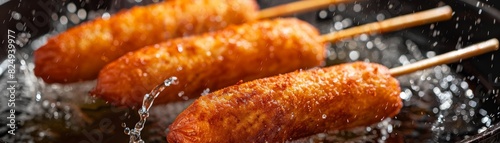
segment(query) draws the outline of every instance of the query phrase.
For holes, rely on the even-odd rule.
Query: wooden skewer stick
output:
[[[420,70],[439,65],[449,63],[479,55],[492,51],[498,50],[499,46],[499,41],[495,38],[489,40],[466,47],[466,48],[453,51],[443,54],[430,58],[406,65],[390,69],[391,75],[395,77],[398,76],[414,72]]]
[[[257,19],[263,19],[275,17],[288,15],[301,12],[308,11],[316,9],[323,7],[325,7],[331,4],[336,4],[340,3],[353,2],[357,0],[305,0],[303,1],[299,1],[281,5],[261,10],[257,15]]]
[[[444,6],[442,7],[436,8],[415,13],[405,15],[396,17],[381,21],[367,24],[327,34],[321,36],[321,41],[328,42],[335,42],[346,38],[350,38],[354,36],[366,33],[380,33],[394,31],[421,25],[450,19],[452,16],[452,10],[450,6]]]

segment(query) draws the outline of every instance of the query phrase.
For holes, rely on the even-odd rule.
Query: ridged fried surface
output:
[[[246,81],[287,72],[303,68],[309,68],[321,65],[324,59],[325,53],[324,43],[318,41],[319,33],[314,27],[305,22],[295,19],[277,19],[243,24],[238,26],[232,26],[220,31],[196,36],[173,40],[141,49],[133,53],[128,54],[109,64],[99,74],[97,86],[91,93],[116,104],[133,106],[142,103],[143,96],[156,86],[169,77],[176,76],[180,84],[168,87],[154,102],[158,104],[198,97],[207,88],[212,91],[235,84],[241,80]]]
[[[108,63],[118,58],[128,52],[133,51],[148,45],[159,43],[167,39],[202,33],[221,29],[231,24],[239,24],[254,19],[258,7],[254,0],[172,0],[168,1],[141,7],[135,7],[129,10],[122,11],[112,16],[108,19],[99,19],[89,22],[80,25],[49,39],[47,44],[35,51],[34,55],[35,59],[35,75],[42,78],[46,83],[66,83],[94,79],[97,77],[99,70]]]
[[[201,97],[180,114],[169,128],[170,130],[167,136],[168,142],[172,143],[183,142],[212,142],[216,143],[231,142],[282,142],[308,136],[330,130],[345,129],[360,126],[366,126],[396,115],[402,106],[402,102],[399,96],[400,90],[398,81],[389,75],[387,67],[376,64],[357,62],[355,63],[338,65],[332,67],[299,72],[294,72],[282,75],[260,79],[237,85],[231,86]]]

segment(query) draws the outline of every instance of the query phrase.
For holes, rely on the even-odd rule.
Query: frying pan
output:
[[[138,0],[112,1],[100,0],[86,1],[68,0],[64,1],[54,0],[31,1],[3,0],[0,4],[0,19],[3,23],[0,28],[3,48],[7,49],[8,30],[15,32],[17,46],[15,78],[18,82],[14,108],[7,106],[9,100],[7,87],[8,69],[7,50],[0,50],[0,85],[3,96],[0,97],[0,139],[5,142],[128,142],[128,137],[123,132],[123,126],[133,126],[138,119],[135,109],[110,106],[103,101],[87,95],[87,91],[93,87],[94,81],[66,85],[46,84],[33,76],[32,51],[44,44],[48,37],[87,20],[102,16],[108,16],[122,9],[157,2],[153,0]],[[332,131],[297,140],[294,142],[500,142],[500,136],[500,104],[498,96],[500,91],[500,51],[497,51],[455,63],[436,67],[399,77],[402,90],[401,97],[405,104],[400,114],[393,118],[371,126],[345,131]],[[313,12],[291,15],[309,22],[318,28],[322,34],[388,18],[449,4],[454,10],[453,18],[448,21],[436,23],[384,34],[367,34],[328,45],[328,56],[326,66],[355,61],[368,61],[380,63],[390,68],[453,50],[495,37],[500,39],[500,1],[488,0],[429,0],[425,1],[407,0],[373,0],[344,4],[334,5]],[[187,101],[154,107],[142,134],[146,142],[165,142],[164,134],[168,125],[182,109],[191,103],[192,99]],[[9,134],[10,127],[5,126],[11,120],[5,120],[10,114],[10,109],[15,109],[16,135]],[[258,0],[261,8],[265,8],[286,3],[293,0]]]

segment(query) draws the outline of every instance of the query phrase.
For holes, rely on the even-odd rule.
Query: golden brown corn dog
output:
[[[223,28],[230,24],[239,24],[254,19],[258,6],[254,0],[172,0],[147,6],[137,7],[119,12],[108,19],[99,19],[89,22],[80,25],[49,39],[47,44],[36,50],[34,54],[35,65],[35,75],[42,78],[46,83],[66,83],[92,79],[96,78],[100,69],[108,63],[118,58],[127,52],[136,50],[145,46],[161,42],[167,39],[218,30]]]
[[[319,34],[314,27],[305,22],[295,19],[277,19],[243,24],[238,26],[231,26],[223,30],[196,36],[177,39],[143,48],[135,52],[127,54],[103,68],[100,73],[96,87],[91,93],[115,104],[134,106],[142,103],[143,96],[168,77],[175,76],[179,78],[179,85],[169,87],[155,100],[155,104],[159,104],[182,100],[181,96],[192,98],[200,96],[204,89],[216,90],[236,83],[241,80],[245,81],[288,72],[302,68],[309,68],[321,65],[324,59],[325,53],[324,43],[318,40]]]
[[[339,130],[368,125],[378,122],[385,118],[394,117],[402,107],[402,102],[399,96],[400,90],[398,81],[390,75],[389,70],[382,65],[362,62],[349,63],[326,68],[303,71],[299,71],[267,78],[260,79],[222,89],[201,97],[180,114],[174,122],[170,125],[167,139],[169,143],[190,142],[212,142],[216,143],[231,142],[283,142],[296,139],[331,130]]]
[[[167,136],[168,142],[282,142],[295,139],[329,130],[344,129],[360,126],[365,126],[387,117],[392,117],[400,111],[402,105],[398,95],[400,91],[397,80],[391,76],[397,76],[425,69],[436,65],[445,64],[465,59],[493,51],[498,50],[499,46],[498,40],[494,38],[470,46],[406,65],[388,70],[382,65],[358,62],[302,72],[295,72],[268,78],[255,80],[250,82],[225,88],[198,99],[182,113],[178,117],[170,127],[170,131]],[[321,115],[321,119],[317,118]]]

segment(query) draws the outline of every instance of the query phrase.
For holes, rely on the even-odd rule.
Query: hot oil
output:
[[[130,143],[144,143],[144,142],[141,138],[141,132],[144,127],[146,120],[149,116],[149,111],[154,102],[154,101],[163,90],[169,86],[173,84],[177,84],[176,82],[177,78],[175,77],[171,77],[164,81],[164,83],[157,86],[149,93],[144,96],[142,105],[138,112],[140,119],[135,125],[135,126],[131,131],[127,126],[124,130],[125,134],[129,135],[130,137]]]
[[[101,100],[88,96],[88,91],[95,85],[95,81],[65,85],[54,84],[48,85],[35,78],[33,72],[32,50],[41,46],[49,35],[31,41],[24,50],[18,52],[20,59],[17,65],[21,67],[17,73],[22,85],[19,91],[19,99],[16,105],[18,127],[16,136],[8,136],[2,133],[2,141],[15,142],[124,142],[130,141],[159,142],[166,142],[165,137],[168,126],[182,110],[192,103],[193,99],[187,101],[155,106],[150,108],[154,96],[148,96],[151,102],[138,109],[132,109],[112,106]],[[368,127],[360,127],[355,129],[343,131],[330,131],[295,141],[297,142],[454,142],[483,131],[495,123],[498,113],[484,107],[484,103],[494,101],[489,96],[493,94],[498,96],[499,91],[484,92],[485,88],[474,82],[478,77],[472,76],[465,76],[456,73],[463,70],[463,66],[450,67],[446,64],[404,76],[398,77],[401,85],[401,96],[405,106],[395,118],[387,119]],[[435,51],[421,50],[441,43],[437,41],[431,41],[428,46],[420,44],[404,32],[379,35],[362,35],[352,39],[330,44],[328,48],[328,57],[326,61],[328,66],[346,62],[357,61],[377,62],[389,67],[395,67],[437,55]],[[392,5],[397,8],[398,4],[392,1],[378,5],[357,3],[347,5],[339,4],[317,13],[319,18],[328,20],[323,23],[315,23],[317,17],[308,15],[299,18],[312,22],[323,33],[333,32],[360,24],[360,18],[353,14],[360,14],[367,8],[388,5]],[[63,31],[68,27],[84,20],[102,16],[106,17],[110,15],[107,10],[89,11],[82,12],[83,8],[77,8],[81,4],[65,4],[64,10],[70,11],[65,15],[52,15],[55,31]],[[370,19],[382,20],[391,17],[390,13],[398,10],[393,8],[365,16],[365,20]],[[123,134],[122,123],[129,124],[136,123],[129,136]],[[4,103],[6,96],[1,96],[1,117],[9,116]],[[467,46],[458,41],[456,49]],[[131,6],[117,1],[113,1],[124,7]],[[6,126],[0,126],[0,132],[7,131]],[[464,36],[461,40],[467,40],[474,36]],[[0,79],[1,83],[6,80],[5,73]],[[121,6],[114,7],[109,11],[117,11]],[[436,30],[433,34],[437,35],[445,33]],[[457,29],[465,25],[457,24]],[[491,56],[491,61],[499,58]],[[140,111],[139,116],[135,114],[136,110]],[[433,25],[428,28],[433,31]],[[499,77],[492,77],[493,81]],[[483,19],[480,23],[487,22]]]

